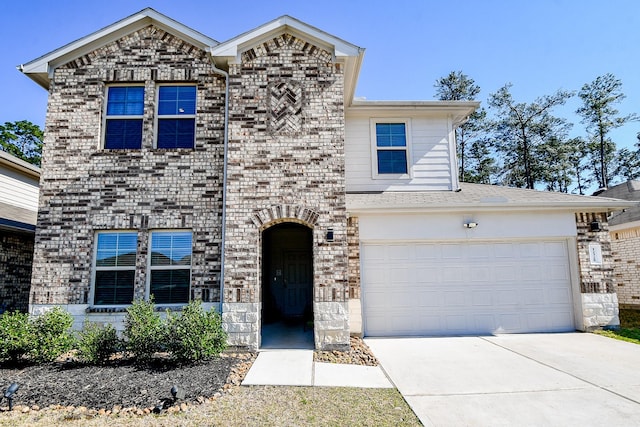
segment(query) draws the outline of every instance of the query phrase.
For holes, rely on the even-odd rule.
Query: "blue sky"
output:
[[[453,70],[460,70],[472,77],[481,88],[480,101],[509,81],[513,84],[512,92],[516,100],[529,102],[540,96],[562,89],[576,90],[599,75],[610,72],[622,80],[626,99],[618,108],[624,113],[640,112],[640,0],[538,0],[534,1],[484,0],[433,1],[429,0],[364,1],[356,0],[293,1],[287,0],[198,1],[111,0],[107,2],[84,0],[1,1],[0,14],[4,19],[0,31],[0,123],[26,119],[44,127],[47,92],[16,70],[16,66],[29,61],[147,7],[152,8],[219,41],[224,41],[284,14],[290,15],[366,49],[365,57],[356,94],[371,99],[425,100],[434,98],[433,82]],[[640,129],[640,121],[611,133],[618,147],[632,146]],[[576,97],[555,113],[575,123],[572,135],[584,135],[584,127],[573,113],[580,103]]]

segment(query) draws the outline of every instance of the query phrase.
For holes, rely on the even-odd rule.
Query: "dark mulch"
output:
[[[220,393],[228,382],[236,383],[232,377],[255,356],[249,353],[226,354],[212,360],[191,365],[177,366],[169,360],[160,357],[147,366],[140,367],[127,360],[114,361],[109,366],[86,366],[70,360],[37,366],[5,367],[0,368],[0,390],[4,390],[10,383],[17,382],[20,387],[14,398],[14,405],[38,406],[42,408],[52,405],[73,406],[82,406],[93,409],[111,409],[115,406],[126,408],[152,408],[163,399],[171,398],[170,390],[175,385],[185,390],[185,402],[201,401]]]

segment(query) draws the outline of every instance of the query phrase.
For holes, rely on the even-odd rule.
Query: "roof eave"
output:
[[[4,165],[12,169],[17,170],[36,179],[39,179],[41,170],[40,168],[23,160],[9,154],[5,152],[0,150],[0,164]]]
[[[152,24],[163,30],[167,31],[204,50],[219,43],[215,40],[172,19],[150,8],[146,8],[139,12],[57,49],[31,61],[17,67],[22,72],[41,86],[48,89],[53,70],[57,67],[135,31]]]
[[[601,203],[548,203],[543,206],[537,204],[479,203],[457,204],[440,204],[436,206],[375,207],[351,206],[347,203],[347,212],[351,213],[372,214],[397,213],[430,213],[453,212],[468,212],[469,210],[491,212],[520,212],[524,211],[529,212],[570,212],[575,213],[588,211],[593,212],[611,212],[627,208],[638,206],[638,203],[619,201],[621,202]]]

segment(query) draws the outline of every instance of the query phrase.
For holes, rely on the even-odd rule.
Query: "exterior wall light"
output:
[[[478,223],[474,222],[467,222],[463,224],[463,227],[468,229],[472,229],[477,227],[478,225]]]
[[[590,223],[590,231],[592,232],[596,232],[601,231],[601,223],[598,221],[594,221]]]
[[[328,228],[330,229],[327,229],[326,237],[326,241],[329,242],[333,242],[334,240],[334,231],[332,228]]]

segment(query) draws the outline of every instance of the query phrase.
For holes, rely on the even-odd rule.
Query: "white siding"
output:
[[[419,117],[403,116],[401,112],[395,112],[393,118],[406,118],[410,120],[409,128],[412,133],[408,136],[411,152],[409,156],[412,162],[409,166],[411,178],[407,179],[373,179],[374,173],[373,168],[375,163],[372,159],[372,137],[370,133],[370,122],[371,118],[379,119],[386,116],[377,115],[370,117],[347,117],[345,139],[346,189],[353,192],[366,191],[409,191],[452,190],[453,183],[452,172],[457,173],[455,168],[451,164],[453,158],[449,141],[450,130],[448,118],[444,116],[440,117]]]
[[[36,211],[38,207],[38,181],[30,176],[27,176],[0,164],[0,202],[29,210]]]

